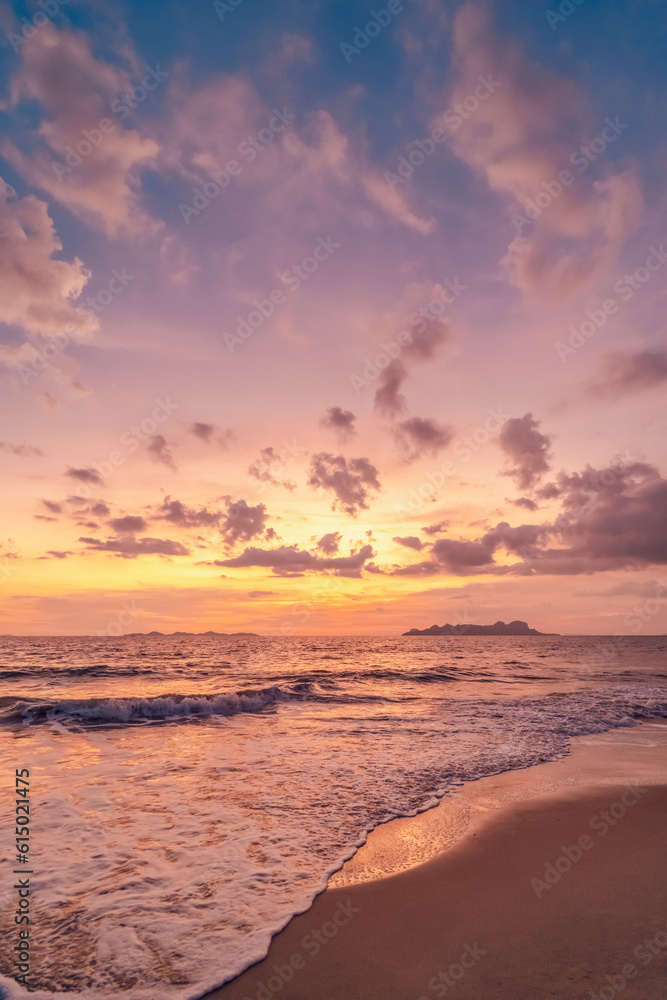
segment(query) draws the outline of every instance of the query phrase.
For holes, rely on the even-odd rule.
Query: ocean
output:
[[[377,824],[429,808],[465,781],[566,755],[570,738],[667,715],[667,637],[263,637],[148,636],[0,638],[0,747],[4,817],[0,989],[3,997],[70,997],[184,1000],[201,996],[265,955],[272,935],[305,908]],[[31,994],[13,981],[16,891],[12,866],[21,869],[13,845],[14,769],[29,769],[31,899]]]

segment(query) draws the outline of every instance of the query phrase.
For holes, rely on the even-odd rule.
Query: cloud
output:
[[[434,358],[439,348],[451,339],[451,327],[445,320],[430,318],[422,318],[419,322],[411,327],[411,341],[403,347],[402,357],[411,362],[425,362]]]
[[[395,566],[389,571],[377,569],[374,572],[388,572],[389,575],[402,576],[411,576],[432,575],[443,571],[436,562],[426,560],[422,562],[403,566]]]
[[[628,394],[652,389],[667,381],[667,352],[663,349],[647,349],[633,354],[618,352],[608,353],[603,360],[604,377],[589,387],[598,395],[618,397]]]
[[[432,556],[435,562],[450,572],[457,574],[463,574],[472,571],[478,572],[493,563],[494,545],[485,539],[474,541],[439,539],[434,544],[432,550]]]
[[[282,546],[270,550],[253,547],[246,548],[239,556],[222,561],[220,565],[232,568],[258,567],[271,568],[275,574],[288,576],[301,575],[307,572],[321,572],[333,569],[334,575],[356,578],[360,577],[365,563],[374,555],[372,547],[369,543],[348,556],[321,557],[306,550],[299,549],[296,545]]]
[[[212,423],[194,422],[189,429],[191,433],[206,444],[211,444],[215,439],[220,446],[224,448],[228,447],[230,441],[236,437],[230,429],[223,430]]]
[[[449,522],[443,520],[422,528],[423,532],[428,535],[432,535],[439,534],[446,530],[449,526]]]
[[[172,453],[164,436],[159,433],[150,437],[147,449],[154,461],[164,465],[173,471],[177,471],[177,469]]]
[[[405,462],[409,464],[425,454],[436,455],[450,444],[454,435],[453,428],[446,426],[440,426],[433,420],[417,417],[413,417],[396,425],[393,430],[395,440]]]
[[[28,101],[40,119],[32,133],[26,132],[22,150],[7,139],[0,146],[0,152],[22,176],[87,221],[100,226],[112,237],[124,232],[138,234],[156,229],[142,209],[139,200],[140,170],[155,160],[160,148],[152,138],[145,138],[135,129],[125,127],[110,108],[120,95],[131,91],[136,82],[125,69],[94,57],[83,33],[66,30],[60,31],[45,23],[22,47],[23,63],[11,82],[11,107]],[[75,150],[83,144],[90,151],[81,158]],[[105,119],[112,126],[102,133],[99,123]],[[84,129],[97,140],[94,144],[85,137]],[[126,49],[124,59],[135,59]]]
[[[100,474],[94,468],[77,468],[69,467],[65,475],[83,483],[102,486],[104,481]]]
[[[195,88],[190,88],[181,75],[175,75],[169,86],[169,112],[167,125],[160,134],[162,148],[160,162],[187,180],[187,198],[191,198],[192,186],[210,181],[209,172],[220,172],[230,160],[230,152],[246,137],[276,121],[278,129],[273,140],[254,161],[252,170],[243,170],[235,179],[236,198],[243,203],[244,216],[250,226],[260,212],[267,225],[277,228],[286,225],[305,204],[313,215],[334,212],[358,225],[373,227],[378,215],[423,234],[433,231],[434,221],[420,218],[408,207],[404,193],[389,188],[381,171],[368,161],[366,145],[343,133],[330,110],[317,109],[296,115],[286,107],[279,108],[282,117],[277,119],[245,77],[220,75]]]
[[[275,474],[274,470],[279,473],[286,463],[284,459],[270,446],[261,450],[260,457],[256,462],[252,463],[248,469],[248,474],[256,480],[278,486],[282,486],[290,491],[295,489],[296,485],[293,481],[285,479]]]
[[[281,109],[282,119],[266,106],[245,75],[217,75],[200,86],[189,85],[182,65],[168,72],[156,67],[166,80],[163,95],[147,100],[165,104],[161,120],[142,113],[134,117],[110,110],[114,105],[126,109],[121,97],[132,91],[146,71],[127,43],[109,62],[94,56],[84,33],[44,25],[21,47],[22,63],[11,83],[10,106],[27,105],[35,127],[26,130],[18,145],[8,139],[1,144],[0,151],[23,177],[89,223],[102,227],[108,235],[153,233],[161,226],[146,211],[142,172],[158,171],[166,182],[183,181],[183,200],[191,199],[193,186],[211,182],[210,173],[223,171],[232,151],[247,137],[277,120],[275,137],[250,170],[243,170],[235,180],[236,193],[251,224],[259,211],[275,227],[293,218],[296,210],[306,202],[312,215],[334,208],[360,226],[371,227],[378,215],[424,235],[434,229],[434,220],[421,218],[408,207],[405,194],[388,186],[381,170],[369,161],[364,141],[355,142],[340,130],[331,111],[318,109],[295,116],[286,108]],[[83,131],[100,135],[101,141],[91,144]],[[76,150],[83,143],[93,146],[80,157]],[[188,268],[181,267],[174,278],[181,281]],[[99,122],[109,122],[102,134]]]
[[[525,497],[521,497],[514,500],[509,501],[515,506],[527,509],[527,510],[534,511],[538,509],[538,504],[530,498]]]
[[[259,599],[264,598],[275,595],[276,592],[271,590],[254,590],[248,592],[247,597],[254,599]]]
[[[266,531],[266,524],[268,517],[265,505],[261,503],[255,506],[249,506],[245,500],[232,501],[227,499],[226,513],[220,528],[222,536],[226,544],[231,546],[240,541],[247,541],[255,537],[260,536]],[[224,562],[220,565],[229,565]]]
[[[375,394],[374,407],[377,413],[393,419],[405,410],[406,402],[400,390],[409,373],[412,363],[422,363],[433,359],[439,347],[448,342],[451,337],[451,328],[445,321],[438,319],[422,319],[411,327],[411,341],[403,347],[401,358],[392,360],[380,374],[378,387]]]
[[[96,501],[90,508],[90,513],[95,516],[100,517],[107,517],[110,513],[110,508],[105,502],[101,501]]]
[[[146,530],[148,526],[146,520],[140,516],[125,516],[113,519],[109,523],[110,527],[116,532],[123,534],[141,532]]]
[[[409,373],[401,360],[395,359],[383,370],[379,378],[379,384],[374,396],[374,409],[383,416],[393,418],[401,414],[406,409],[406,399],[399,390]]]
[[[342,537],[341,533],[337,532],[330,532],[322,536],[317,543],[317,548],[326,555],[330,556],[337,552],[339,548],[340,541]]]
[[[53,259],[53,254],[62,254],[63,246],[55,231],[46,203],[31,195],[17,199],[14,190],[0,178],[0,232],[4,235],[0,242],[0,283],[12,292],[0,297],[0,322],[19,325],[28,333],[46,337],[67,332],[72,339],[85,339],[98,328],[97,317],[82,308],[73,303],[81,294],[89,276],[81,260]],[[8,345],[0,354],[0,362],[12,367],[32,362],[35,355],[29,345],[14,347]]]
[[[168,495],[157,510],[157,517],[168,521],[175,525],[186,528],[217,526],[224,514],[220,511],[210,511],[206,508],[196,509],[188,507],[179,500],[173,500]]]
[[[196,422],[190,427],[190,432],[201,440],[210,445],[215,429],[215,425],[208,423]]]
[[[504,548],[509,552],[527,557],[531,557],[537,553],[540,541],[548,535],[548,527],[537,525],[521,525],[513,528],[506,522],[501,522],[479,539],[472,540],[440,538],[433,543],[429,560],[405,566],[395,566],[389,571],[391,575],[431,575],[444,572],[459,575],[471,575],[483,573],[506,573],[507,567],[497,565],[493,556],[499,548]]]
[[[80,380],[72,380],[70,383],[70,388],[75,396],[86,397],[93,394],[93,390],[86,386]]]
[[[516,554],[526,558],[531,558],[539,552],[539,547],[548,537],[551,530],[549,525],[525,524],[512,527],[506,522],[500,522],[496,527],[488,531],[481,540],[481,544],[487,546],[493,552],[500,547],[504,547],[508,553]]]
[[[499,523],[476,540],[437,539],[431,550],[431,569],[427,563],[393,569],[395,575],[414,574],[444,570],[459,575],[486,573],[497,575],[573,575],[623,569],[639,569],[667,563],[667,480],[663,479],[655,467],[638,461],[596,469],[588,466],[580,473],[559,473],[557,487],[562,509],[556,521],[512,527],[506,522]],[[516,563],[498,564],[493,557],[499,549],[520,557]]]
[[[48,550],[47,554],[52,557],[60,560],[65,559],[69,556],[73,554],[73,552],[69,551]]]
[[[549,450],[552,438],[538,431],[540,422],[534,419],[530,412],[520,418],[510,418],[503,425],[498,440],[499,446],[508,458],[511,465],[502,473],[512,477],[520,490],[526,490],[534,487],[543,474],[551,469]]]
[[[392,539],[395,543],[419,551],[424,547],[424,542],[416,536],[397,536]]]
[[[59,405],[57,400],[55,398],[50,392],[46,391],[39,394],[40,397],[47,407],[52,411],[58,408]]]
[[[51,513],[62,513],[62,506],[58,502],[42,499],[41,502]]]
[[[434,121],[450,133],[450,148],[466,163],[485,177],[490,189],[504,196],[515,214],[524,212],[527,201],[545,197],[545,183],[553,186],[562,171],[569,168],[575,182],[565,186],[535,218],[517,226],[518,234],[508,247],[504,260],[511,281],[529,295],[548,295],[559,301],[583,291],[610,265],[642,214],[643,202],[636,168],[614,173],[608,160],[604,179],[578,175],[569,157],[583,144],[587,144],[605,125],[592,118],[585,96],[573,81],[527,58],[519,44],[494,28],[490,11],[479,3],[465,2],[455,17],[453,62],[455,83],[446,101],[450,106],[474,95],[481,76],[498,84],[490,98],[483,100],[460,129],[446,115]],[[621,144],[624,127],[615,131]]]
[[[85,544],[87,548],[94,551],[115,552],[125,558],[135,558],[140,555],[150,555],[154,554],[170,556],[183,556],[189,554],[189,550],[179,542],[173,540],[148,537],[138,539],[130,534],[109,538],[104,541],[89,537],[80,537],[79,541]]]
[[[313,60],[313,45],[312,40],[304,36],[295,33],[284,35],[281,41],[280,49],[283,62],[283,67],[294,62],[305,63],[310,64]]]
[[[610,586],[599,589],[582,589],[574,590],[573,594],[577,596],[598,596],[602,597],[619,596],[654,598],[660,593],[661,597],[667,589],[667,585],[664,581],[653,579],[640,581],[632,580],[621,581]]]
[[[557,486],[553,483],[548,483],[536,491],[536,495],[541,499],[549,500],[558,497],[560,492]]]
[[[564,544],[564,548],[543,550],[526,568],[526,572],[590,572],[618,568],[636,568],[667,563],[667,520],[664,513],[667,503],[667,483],[653,466],[638,461],[622,466],[618,465],[599,470],[587,466],[583,472],[569,475],[562,473],[557,480],[563,510],[552,529]]]
[[[347,441],[356,434],[354,423],[356,419],[355,414],[348,410],[344,410],[337,406],[329,407],[319,424],[323,427],[333,429],[337,434],[339,442],[343,443]]]
[[[377,469],[365,458],[352,459],[348,462],[343,456],[334,456],[323,451],[312,456],[309,472],[308,485],[334,492],[335,498],[332,504],[332,509],[338,508],[353,516],[363,509],[367,509],[369,505],[370,490],[381,490]]]
[[[42,450],[36,447],[24,444],[16,445],[0,442],[0,450],[7,451],[17,456],[23,457],[38,456],[43,457],[44,453]]]

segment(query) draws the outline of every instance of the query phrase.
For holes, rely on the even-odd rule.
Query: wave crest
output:
[[[19,701],[0,712],[2,722],[21,721],[27,725],[53,722],[99,724],[109,723],[134,724],[198,717],[230,716],[245,712],[258,712],[277,703],[301,698],[303,695],[274,686],[264,689],[206,695],[180,695],[174,694],[152,697],[146,697],[71,699],[35,702]]]

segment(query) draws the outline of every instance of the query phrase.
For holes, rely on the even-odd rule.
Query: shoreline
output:
[[[305,912],[297,915],[272,940],[267,957],[204,997],[208,1000],[426,1000],[437,997],[532,1000],[536,997],[612,1000],[622,988],[624,1000],[663,1000],[667,949],[667,890],[661,829],[667,807],[667,721],[655,720],[573,739],[569,756],[469,782],[430,810],[378,826]]]

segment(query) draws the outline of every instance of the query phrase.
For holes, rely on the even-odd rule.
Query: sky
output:
[[[667,633],[667,494],[665,440],[667,238],[665,53],[667,10],[661,0],[477,2],[318,0],[114,3],[46,0],[0,9],[0,330],[2,525],[0,532],[0,634],[115,634],[152,631],[253,631],[265,635],[399,633],[413,627],[520,619],[546,632],[627,635]]]

